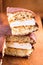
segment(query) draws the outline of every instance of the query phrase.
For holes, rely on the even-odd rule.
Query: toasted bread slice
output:
[[[15,48],[7,47],[5,51],[5,53],[6,55],[17,56],[21,57],[30,56],[31,52],[32,54],[33,49],[19,49]]]

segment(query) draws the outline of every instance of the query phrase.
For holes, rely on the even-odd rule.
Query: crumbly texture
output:
[[[12,23],[10,22],[17,22],[15,21],[25,22],[23,21],[34,19],[35,21],[34,17],[35,18],[32,14],[33,13],[27,12],[14,12],[16,13],[12,12],[14,13],[7,13],[9,25]],[[33,25],[23,26],[17,26],[11,27],[11,28],[12,35],[23,35],[28,34],[32,32],[37,30],[39,28],[35,25],[37,24]]]
[[[21,57],[30,56],[30,54],[31,54],[33,50],[32,45],[30,50],[28,47],[28,49],[24,48],[26,49],[21,48],[17,47],[19,48],[14,47],[10,47],[11,44],[11,46],[15,44],[13,43],[24,44],[25,46],[26,43],[30,44],[34,44],[34,40],[29,37],[28,35],[23,35],[25,36],[7,36],[6,39],[6,46],[5,53],[6,55],[19,56]]]
[[[29,50],[25,49],[19,49],[7,47],[5,50],[5,54],[7,55],[16,56],[25,57],[26,56],[30,56],[31,52],[32,54],[33,49],[27,49]]]
[[[34,26],[22,26],[11,28],[11,31],[12,35],[25,35],[33,32],[38,30],[38,28],[37,27],[33,25]]]
[[[35,17],[31,14],[33,13],[25,12],[17,12],[15,13],[7,13],[8,17],[8,19],[9,23],[14,22],[18,20],[22,21],[21,22],[26,20],[34,18]]]
[[[29,43],[34,44],[36,42],[34,40],[29,37],[29,35],[25,35],[23,36],[6,36],[6,42],[11,43],[16,42],[20,44],[21,43]]]

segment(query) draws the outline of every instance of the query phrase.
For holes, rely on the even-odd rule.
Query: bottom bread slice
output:
[[[5,54],[15,56],[25,57],[26,56],[30,56],[31,52],[32,54],[33,49],[23,49],[15,48],[7,47],[5,50]]]
[[[23,27],[25,26],[20,27],[22,26],[17,27],[13,28],[15,27],[11,28],[11,30],[12,35],[23,35],[28,34],[34,31],[37,31],[38,30],[38,26],[37,28],[35,24],[34,26],[27,26]]]

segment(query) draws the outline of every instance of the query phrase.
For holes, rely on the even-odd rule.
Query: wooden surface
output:
[[[39,30],[36,32],[35,33],[37,37],[37,41],[35,45],[34,46],[35,48],[33,52],[30,57],[27,58],[29,59],[25,58],[18,58],[20,57],[16,58],[18,57],[5,56],[3,60],[3,65],[43,65],[43,31],[41,21],[39,16],[36,16],[36,19],[39,26]],[[2,15],[1,18],[2,16],[2,21],[3,25],[7,25],[7,21],[5,15],[6,14],[0,14]]]

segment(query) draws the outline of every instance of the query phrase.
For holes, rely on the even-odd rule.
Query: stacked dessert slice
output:
[[[6,45],[5,54],[15,56],[25,57],[26,56],[30,56],[30,55],[32,52],[34,47],[33,44],[36,43],[36,37],[34,33],[33,32],[37,30],[38,30],[38,26],[35,19],[35,14],[31,11],[26,9],[18,8],[8,7],[7,10],[7,16],[8,20],[11,30],[12,35],[7,35],[6,38]]]

